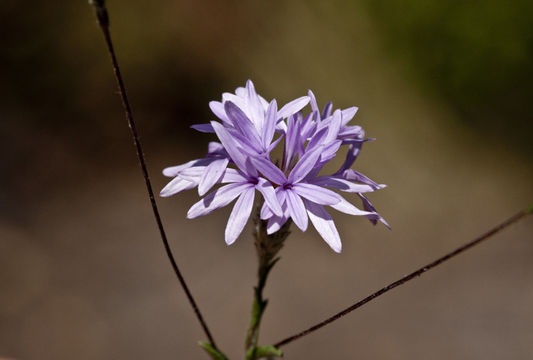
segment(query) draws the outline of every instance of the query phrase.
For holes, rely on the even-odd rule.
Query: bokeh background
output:
[[[189,125],[213,119],[206,104],[252,79],[261,94],[284,103],[313,89],[321,105],[332,99],[337,107],[360,106],[355,122],[378,140],[366,145],[355,167],[388,187],[369,197],[393,227],[392,231],[343,214],[334,214],[344,245],[342,255],[334,254],[312,229],[304,234],[294,229],[265,290],[270,299],[261,334],[261,343],[272,343],[309,326],[479,234],[533,201],[532,120],[533,47],[532,2],[387,0],[335,1],[109,1],[113,35],[156,191],[167,183],[160,169],[202,156],[211,137],[189,129]],[[102,38],[91,9],[84,0],[59,2],[3,0],[0,17],[3,42],[0,58],[0,357],[19,359],[208,359],[196,345],[203,335],[165,257],[151,213]],[[526,219],[492,240],[284,349],[286,359],[531,359],[533,343],[533,219]],[[193,191],[157,201],[178,261],[219,345],[233,359],[242,358],[243,341],[249,315],[257,263],[249,228],[231,248],[224,244],[223,231],[229,208],[195,220],[185,220],[186,210],[199,196]]]

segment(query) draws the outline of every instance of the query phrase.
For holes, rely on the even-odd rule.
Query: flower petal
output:
[[[297,193],[291,190],[286,190],[285,192],[287,196],[286,202],[288,211],[295,224],[303,231],[306,231],[308,224],[308,219],[305,207],[303,201]]]
[[[331,116],[332,106],[332,102],[328,102],[324,107],[323,111],[321,115],[322,119],[325,119]]]
[[[345,160],[338,172],[341,172],[351,167],[357,158],[361,150],[363,142],[356,142],[351,144],[350,144]]]
[[[288,216],[285,215],[281,217],[275,216],[270,217],[267,224],[267,234],[270,235],[278,231],[288,220]]]
[[[272,141],[275,131],[276,122],[277,106],[276,100],[272,100],[272,102],[270,103],[265,116],[265,122],[263,127],[262,134],[263,148],[267,149]]]
[[[374,215],[377,213],[366,211],[364,211],[359,209],[345,199],[341,197],[341,201],[338,203],[330,206],[338,211],[348,214],[358,216],[365,216]]]
[[[377,190],[382,188],[385,187],[381,185],[372,180],[365,175],[355,170],[351,169],[346,169],[341,175],[344,179],[352,181],[358,182],[369,185],[376,189]]]
[[[251,159],[251,161],[258,171],[271,181],[276,184],[281,185],[287,182],[287,179],[281,170],[272,163],[271,160],[264,157],[256,157]]]
[[[295,183],[303,179],[313,168],[320,157],[323,146],[319,146],[311,151],[306,152],[294,167],[289,175],[288,180],[291,183]]]
[[[225,234],[225,241],[227,245],[231,245],[238,237],[241,233],[249,218],[253,206],[254,200],[255,188],[248,188],[242,193],[236,202],[231,213],[226,227]]]
[[[202,196],[208,191],[219,181],[225,170],[229,162],[229,159],[226,158],[215,161],[208,165],[202,175],[199,182],[198,189],[199,195]]]
[[[313,112],[315,112],[319,113],[319,110],[315,95],[314,94],[311,90],[308,90],[308,95],[310,99],[310,104]]]
[[[182,191],[191,189],[195,187],[196,183],[195,182],[191,182],[177,176],[177,177],[172,180],[161,190],[160,195],[162,197],[169,197],[178,193]]]
[[[262,220],[266,220],[270,218],[274,215],[268,205],[264,202],[261,208],[260,213],[260,219]]]
[[[208,104],[212,112],[221,120],[226,123],[231,125],[231,124],[227,117],[226,113],[224,109],[223,103],[216,101],[212,101]]]
[[[357,112],[358,111],[358,107],[352,107],[342,110],[342,125],[344,126],[350,121],[351,121]]]
[[[246,189],[254,186],[248,183],[233,183],[219,188],[209,194],[190,208],[186,217],[190,219],[205,215],[217,209],[225,206],[228,204]]]
[[[193,182],[196,184],[198,184],[201,178],[207,167],[208,166],[195,166],[183,170],[180,172],[178,176],[188,181]]]
[[[323,176],[312,179],[313,184],[317,185],[322,186],[330,187],[338,189],[342,191],[353,193],[360,193],[371,192],[375,190],[372,186],[364,184],[356,184],[351,182],[351,181],[336,177],[330,176]]]
[[[339,203],[342,197],[333,191],[320,186],[315,185],[307,183],[297,183],[293,185],[293,190],[299,195],[318,204],[323,205],[333,205]]]
[[[224,104],[224,108],[228,117],[232,122],[235,128],[238,129],[241,134],[247,138],[255,145],[261,147],[261,142],[259,136],[255,127],[251,120],[247,116],[237,105],[230,101],[226,101]]]
[[[281,208],[273,187],[268,181],[262,178],[258,178],[258,183],[255,188],[264,196],[265,202],[274,214],[280,216],[284,213]]]
[[[298,112],[299,111],[309,103],[310,99],[308,96],[303,96],[292,101],[283,106],[278,112],[277,117],[278,119],[282,118],[286,118]]]
[[[246,155],[240,148],[234,137],[220,124],[214,121],[211,123],[218,137],[229,155],[231,159],[237,166],[242,171],[254,177],[257,173],[254,168],[247,163],[247,159]]]
[[[250,119],[259,133],[262,128],[263,129],[265,113],[261,102],[255,90],[254,83],[250,80],[248,80],[246,86],[246,96],[248,111],[250,115]]]
[[[366,210],[371,211],[375,214],[366,216],[375,226],[377,222],[377,220],[378,220],[382,222],[387,228],[391,229],[390,225],[387,222],[375,209],[371,203],[364,195],[360,194],[358,194],[363,201],[363,205],[365,209]]]
[[[221,183],[226,183],[247,182],[248,180],[241,172],[235,169],[231,168],[226,168],[220,180]]]
[[[318,232],[326,242],[335,252],[340,253],[342,249],[342,246],[339,234],[331,217],[323,207],[310,201],[305,201],[305,205],[307,209],[307,212],[312,223]]]
[[[191,125],[191,129],[192,128],[200,132],[207,133],[214,133],[214,130],[211,124],[210,123],[206,123],[204,124],[199,124]]]
[[[174,177],[176,176],[185,169],[195,166],[200,165],[204,166],[209,164],[212,160],[210,159],[202,158],[204,159],[200,159],[192,160],[184,164],[168,167],[163,170],[163,175],[169,177]]]

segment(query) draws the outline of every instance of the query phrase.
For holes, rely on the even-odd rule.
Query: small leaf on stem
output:
[[[259,346],[255,348],[250,349],[247,353],[246,355],[246,359],[258,359],[262,358],[275,356],[278,357],[283,357],[283,352],[275,347],[271,345],[266,345],[268,346]]]
[[[221,352],[212,346],[209,342],[199,341],[198,344],[210,355],[212,359],[217,360],[228,360],[228,358]]]

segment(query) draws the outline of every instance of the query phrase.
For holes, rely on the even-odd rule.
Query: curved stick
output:
[[[90,3],[94,6],[99,25],[103,33],[111,59],[114,73],[117,83],[122,101],[122,103],[131,133],[136,149],[138,158],[146,185],[147,190],[155,219],[169,260],[176,275],[200,324],[212,347],[216,349],[215,342],[199,309],[180,271],[170,248],[159,213],[152,188],[140,141],[138,135],[136,127],[118,63],[114,50],[109,30],[109,17],[103,0],[90,0]]]
[[[486,233],[428,264],[411,273],[388,285],[325,320],[309,328],[294,335],[288,337],[276,343],[274,346],[278,348],[305,336],[323,327],[357,309],[393,289],[410,281],[437,266],[445,262],[491,237],[507,227],[518,221],[527,215],[533,213],[533,205],[527,209],[522,210],[499,225],[495,227]]]

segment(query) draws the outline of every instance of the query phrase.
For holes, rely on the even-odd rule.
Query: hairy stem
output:
[[[321,322],[309,328],[294,335],[288,337],[278,342],[274,346],[277,348],[286,345],[311,333],[325,326],[355,310],[393,289],[410,281],[435,267],[468,250],[489,238],[523,218],[527,215],[533,213],[533,205],[528,208],[519,212],[482,235],[445,255],[439,258],[411,273],[388,285],[361,300]]]
[[[256,250],[258,258],[258,281],[257,285],[254,289],[254,300],[252,308],[252,314],[245,342],[245,348],[247,352],[247,360],[253,360],[257,359],[258,353],[258,343],[260,323],[264,312],[268,302],[263,296],[263,291],[270,271],[275,264],[279,259],[276,255],[282,247],[285,240],[290,233],[289,229],[291,222],[289,221],[282,226],[280,230],[270,235],[267,234],[267,222],[260,219],[260,205],[256,209],[254,217],[254,234]]]
[[[134,119],[131,108],[114,49],[109,29],[109,18],[104,0],[90,0],[91,5],[93,5],[97,17],[98,23],[103,33],[109,54],[111,58],[114,74],[116,79],[126,118],[129,126],[146,186],[154,217],[157,224],[166,253],[173,269],[187,297],[190,304],[208,339],[211,346],[216,349],[215,342],[191,293],[179,269],[169,245],[157,206],[152,188],[150,179]]]

